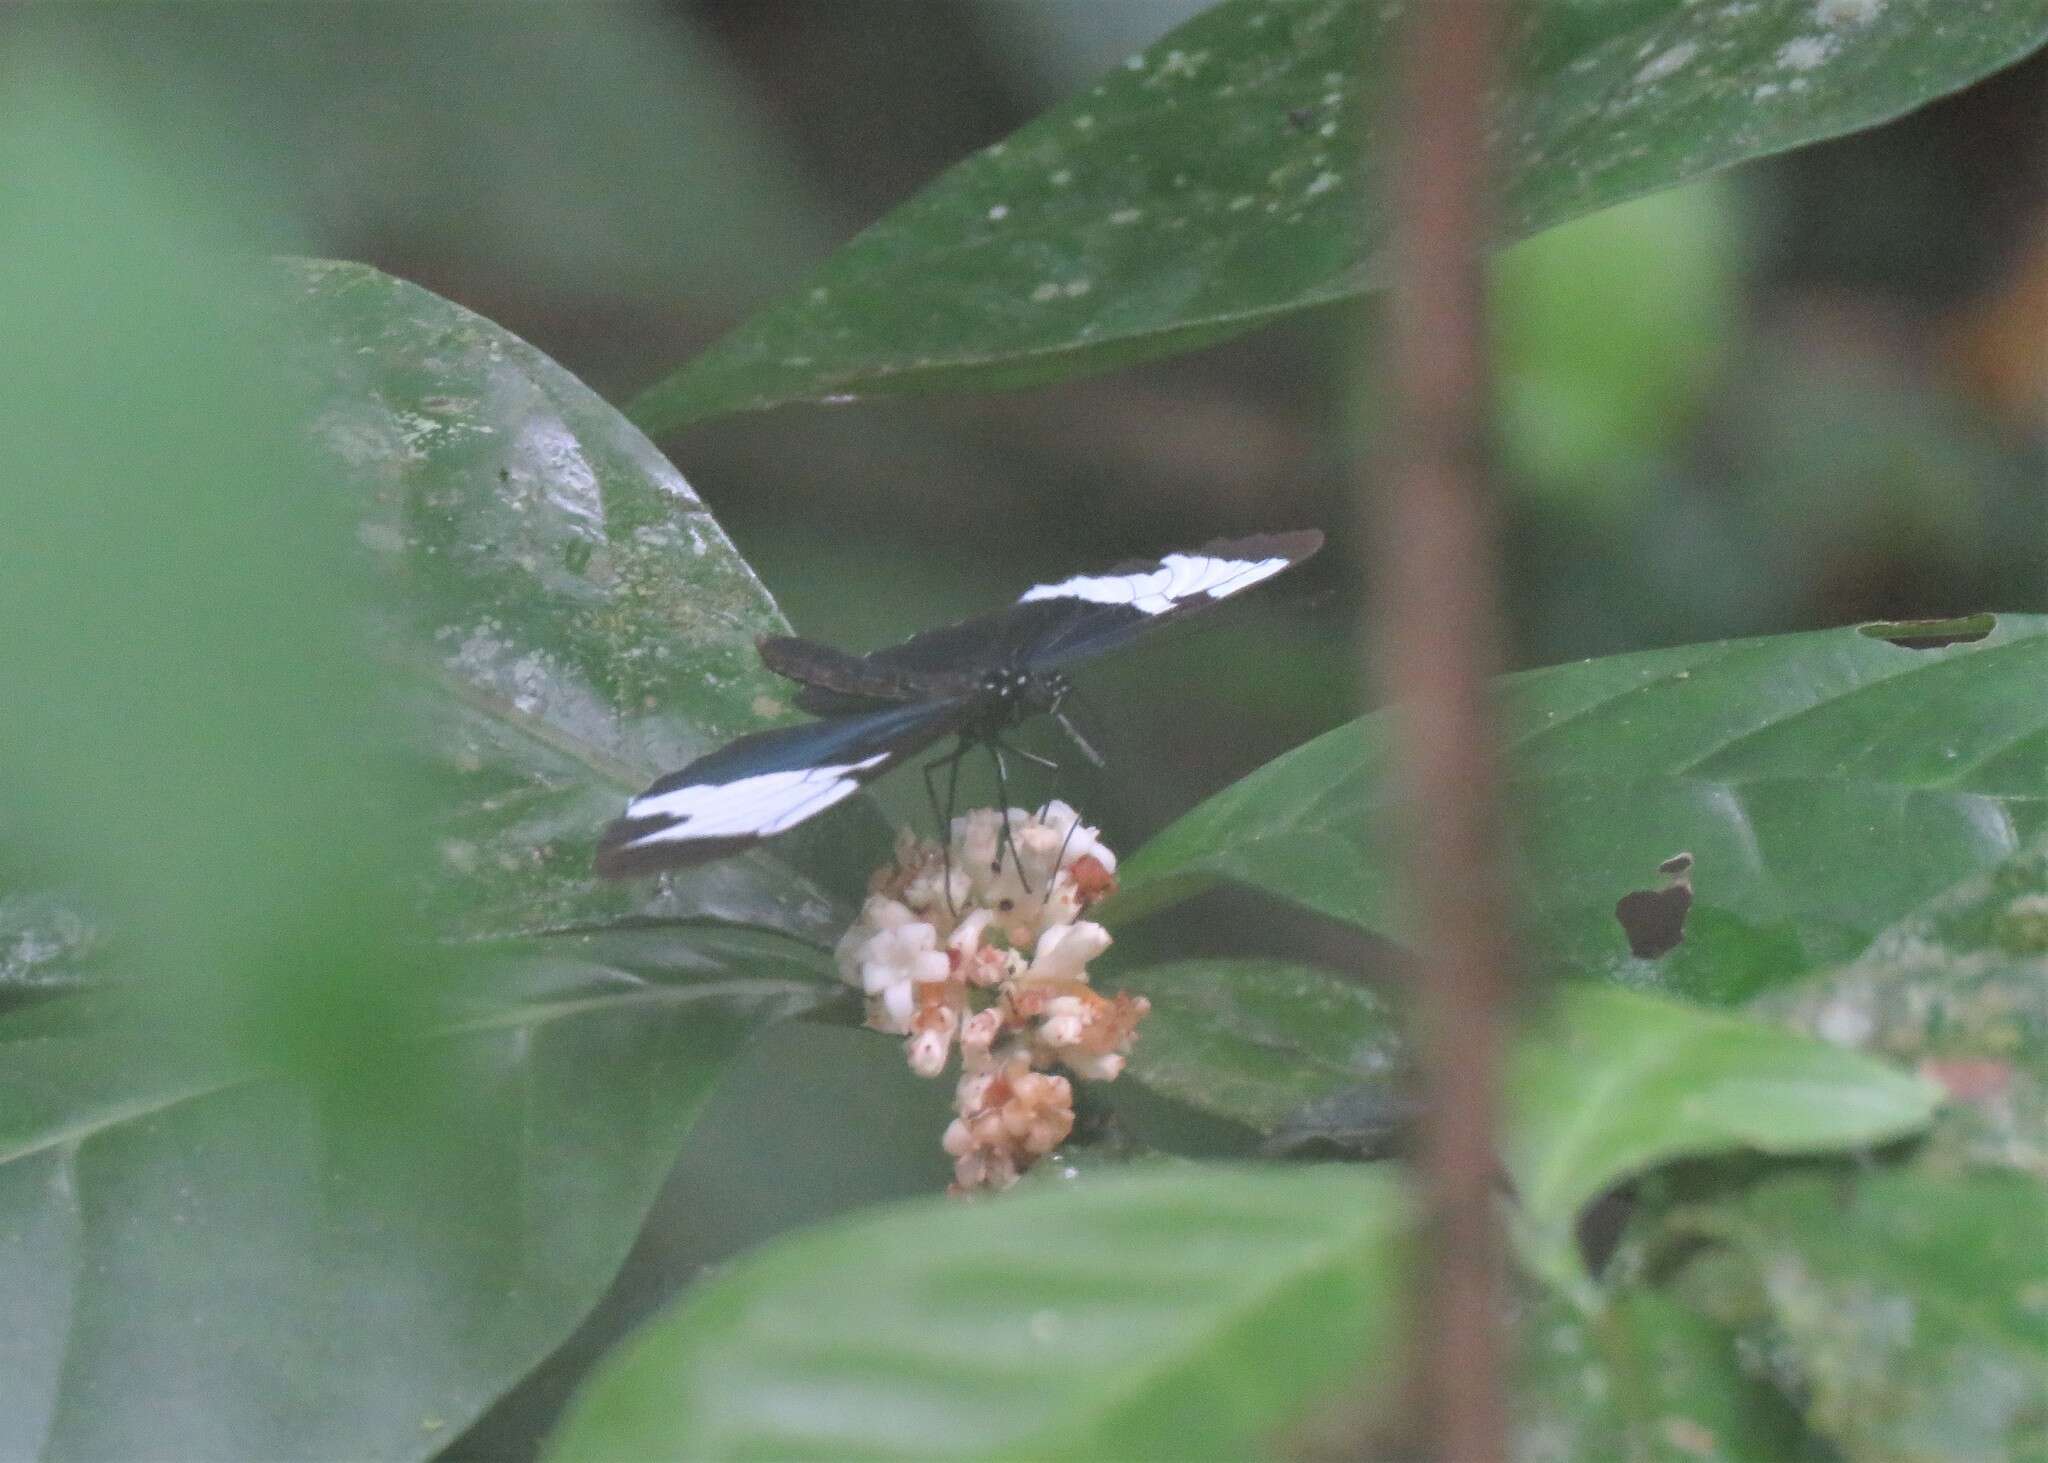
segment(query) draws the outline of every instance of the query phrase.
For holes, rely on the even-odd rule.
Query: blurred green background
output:
[[[2048,64],[2041,57],[1896,124],[1587,219],[1509,252],[1496,272],[1509,647],[1513,665],[1874,618],[2045,607],[2048,551]],[[250,242],[371,263],[504,323],[620,404],[702,348],[949,164],[1001,136],[1201,7],[1183,0],[651,0],[614,4],[104,4],[0,13],[0,43],[31,27],[145,133],[191,139],[192,184],[230,169]],[[804,633],[862,649],[1002,600],[1035,576],[1257,529],[1321,525],[1333,545],[1313,566],[1214,625],[1090,674],[1080,715],[1111,769],[1068,768],[1058,786],[1125,850],[1210,791],[1358,709],[1365,535],[1355,487],[1372,454],[1349,405],[1375,378],[1357,316],[1326,312],[1181,359],[1023,393],[918,398],[727,419],[662,442]],[[895,1044],[860,1033],[780,1027],[708,1111],[613,1298],[547,1372],[495,1409],[455,1451],[472,1457],[519,1454],[583,1362],[703,1265],[812,1216],[942,1183],[940,1086],[906,1082]],[[922,814],[915,778],[882,792],[893,814]]]

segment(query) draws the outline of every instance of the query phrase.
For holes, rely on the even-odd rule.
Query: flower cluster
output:
[[[947,845],[901,834],[892,863],[875,872],[862,913],[836,947],[842,978],[864,990],[870,1027],[905,1036],[908,1063],[919,1076],[938,1077],[958,1043],[962,1069],[943,1146],[955,1163],[954,1193],[1003,1188],[1067,1137],[1073,1127],[1072,1084],[1055,1066],[1085,1080],[1111,1081],[1121,1072],[1138,1022],[1150,1007],[1142,997],[1100,995],[1089,984],[1087,965],[1111,944],[1107,930],[1081,916],[1114,888],[1115,856],[1066,804],[1054,801],[1035,813],[983,809],[953,820]]]

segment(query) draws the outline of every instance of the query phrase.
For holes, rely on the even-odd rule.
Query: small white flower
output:
[[[970,871],[986,872],[994,865],[1001,840],[1002,817],[995,809],[978,809],[952,820],[950,834],[954,858]]]
[[[914,920],[879,930],[862,948],[860,958],[863,989],[870,994],[879,994],[897,984],[943,980],[948,976],[950,968],[947,955],[938,948],[937,932],[930,923]]]
[[[835,962],[841,979],[846,984],[858,987],[863,986],[860,964],[860,952],[874,932],[863,919],[855,921],[838,940],[834,949]]]
[[[1040,936],[1030,965],[1022,978],[1026,981],[1061,980],[1086,980],[1086,965],[1109,947],[1112,938],[1101,925],[1088,921],[1049,928]]]
[[[912,985],[906,981],[888,987],[880,993],[880,1003],[885,1023],[881,1029],[898,1034],[908,1031],[914,1010],[914,997]]]
[[[878,932],[896,928],[915,919],[913,912],[896,901],[882,895],[872,895],[866,901],[860,915],[835,946],[835,957],[842,979],[851,985],[862,986],[863,951]]]
[[[1066,869],[1081,858],[1092,856],[1106,872],[1114,873],[1117,858],[1099,838],[1099,829],[1080,824],[1078,812],[1064,802],[1055,800],[1047,805],[1042,814],[1042,824],[1055,834],[1055,843],[1063,848],[1058,856],[1060,869]]]
[[[993,1042],[1002,1031],[1003,1017],[999,1009],[991,1007],[974,1014],[965,1022],[961,1034],[963,1061],[979,1066],[989,1058]],[[965,1099],[966,1088],[964,1082],[956,1096]],[[977,1071],[976,1076],[986,1075]]]
[[[925,864],[904,888],[903,901],[912,908],[931,916],[950,918],[950,912],[967,904],[970,897],[970,881],[965,871],[957,866],[948,872],[942,860],[935,858]]]
[[[1035,889],[1042,891],[1048,886],[1061,858],[1062,830],[1036,820],[1020,819],[1014,826],[1013,836],[1024,879]]]
[[[870,896],[864,906],[862,919],[876,931],[888,931],[917,921],[917,915],[900,902],[882,895]]]
[[[1126,1066],[1127,1058],[1121,1053],[1113,1051],[1096,1054],[1071,1050],[1061,1052],[1061,1060],[1080,1079],[1092,1081],[1114,1081]]]
[[[871,1023],[888,1032],[907,1033],[915,1005],[915,985],[947,979],[951,970],[948,955],[938,947],[937,931],[930,923],[909,918],[909,910],[891,900],[870,899],[868,916],[881,925],[859,947],[855,959],[860,987],[880,1008],[880,1022],[873,1021],[874,1008],[871,1004]]]
[[[1080,892],[1071,874],[1063,867],[1056,879],[1051,892],[1043,901],[1037,917],[1037,932],[1042,935],[1045,931],[1055,926],[1073,924],[1078,918],[1083,906]]]
[[[990,910],[976,908],[965,915],[946,941],[948,949],[955,953],[963,967],[974,957],[994,916]]]
[[[912,1035],[906,1044],[908,1064],[916,1075],[926,1078],[935,1077],[942,1071],[949,1056],[952,1042],[952,1033],[950,1027],[932,1030],[921,1030]]]
[[[1079,996],[1061,996],[1053,999],[1047,1006],[1045,1018],[1038,1031],[1039,1038],[1053,1048],[1067,1048],[1079,1045],[1093,1014]]]

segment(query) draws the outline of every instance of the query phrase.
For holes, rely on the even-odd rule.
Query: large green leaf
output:
[[[1730,1286],[1723,1257],[1708,1258],[1721,1271],[1708,1294],[1736,1298],[1726,1319],[1747,1322],[1751,1345],[1804,1401],[1808,1422],[1852,1458],[2037,1458],[2048,1454],[2048,1191],[2039,1180],[2001,1169],[1948,1173],[1911,1166],[1846,1179],[1804,1175],[1775,1179],[1705,1213],[1678,1217],[1690,1233],[1723,1241],[1747,1282]]]
[[[789,713],[787,686],[759,665],[754,638],[787,629],[766,592],[679,473],[616,411],[534,347],[462,307],[364,265],[322,262],[294,266],[300,286],[294,325],[323,407],[318,434],[359,503],[361,537],[390,577],[395,637],[405,654],[432,667],[445,694],[438,754],[453,807],[441,844],[447,920],[474,934],[593,926],[633,917],[711,916],[831,941],[851,916],[791,866],[836,868],[850,891],[881,852],[872,823],[850,809],[764,853],[653,882],[600,883],[588,868],[595,831],[656,774]]]
[[[0,1351],[0,1452],[10,1456],[415,1457],[435,1450],[557,1345],[609,1284],[707,1091],[750,1032],[839,990],[816,942],[835,928],[831,899],[780,861],[755,858],[661,884],[601,886],[587,876],[590,836],[649,775],[784,711],[753,661],[751,636],[780,625],[771,603],[689,491],[640,435],[540,353],[450,303],[356,265],[294,265],[266,333],[216,339],[215,319],[281,277],[260,269],[209,295],[182,277],[212,240],[157,247],[146,157],[126,177],[30,128],[21,147],[58,181],[9,236],[31,334],[54,345],[0,382],[14,415],[44,422],[10,497],[9,622],[45,627],[6,652],[9,685],[37,687],[47,724],[11,722],[5,875],[17,890],[62,878],[104,922],[39,893],[9,893],[7,976],[16,991],[64,984],[59,964],[111,950],[128,990],[28,1002],[0,1019],[0,1287],[11,1321]],[[309,396],[320,454],[303,459],[306,416],[258,415],[250,375]],[[117,193],[112,220],[81,227],[65,210],[98,188]],[[374,595],[382,676],[354,622]],[[422,949],[416,903],[455,944]],[[406,849],[438,852],[423,880]]]
[[[356,1058],[387,1090],[241,1064],[217,1048],[168,1045],[155,1027],[82,1019],[66,1001],[0,1019],[0,1293],[8,1296],[9,1338],[0,1348],[0,1452],[9,1457],[413,1458],[433,1452],[554,1347],[610,1283],[702,1100],[752,1026],[814,1007],[823,988],[817,953],[793,940],[744,932],[688,940],[653,931],[565,939],[477,962],[444,1024],[405,1036],[427,1079],[372,1048]]]
[[[1997,862],[2048,819],[2048,618],[2007,615],[1978,641],[1914,650],[1850,629],[1694,646],[1561,666],[1507,678],[1499,699],[1526,962],[1539,970],[1658,987],[1713,1001],[1736,1001],[1803,971],[1856,956],[1887,923],[1968,873]],[[1173,823],[1119,869],[1123,889],[1105,916],[1125,920],[1223,878],[1243,881],[1386,935],[1408,935],[1393,843],[1392,713],[1382,712],[1332,732],[1272,762]],[[1656,961],[1634,959],[1612,911],[1621,895],[1657,884],[1657,864],[1681,850],[1693,852],[1695,899],[1681,945]]]
[[[800,287],[633,404],[634,419],[657,431],[730,410],[912,390],[1009,385],[1065,376],[1223,339],[1289,312],[1384,285],[1391,218],[1384,193],[1399,30],[1409,7],[1358,0],[1227,0],[1134,56],[1084,93],[956,167],[840,251]],[[1513,69],[1499,106],[1504,241],[1715,169],[1887,119],[2010,63],[2048,38],[2045,0],[1980,4],[1961,22],[1951,0],[1776,0],[1747,4],[1695,4],[1680,0],[1529,0],[1507,56]]]
[[[1563,990],[1543,1022],[1517,1043],[1506,1082],[1510,1113],[1504,1153],[1518,1196],[1517,1222],[1525,1256],[1542,1276],[1585,1296],[1573,1229],[1584,1205],[1616,1183],[1672,1159],[1749,1149],[1772,1154],[1798,1154],[1878,1144],[1923,1128],[1940,1097],[1935,1085],[1870,1058],[1796,1033],[1648,995],[1596,985]]]
[[[1344,1381],[1392,1398],[1407,1203],[1390,1173],[1338,1168],[1289,1171],[1173,1168],[1037,1188],[986,1204],[923,1201],[800,1234],[749,1257],[705,1284],[621,1349],[587,1388],[553,1444],[554,1458],[1247,1457],[1317,1398]]]

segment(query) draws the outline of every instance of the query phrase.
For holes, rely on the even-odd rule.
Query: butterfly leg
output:
[[[1006,847],[1018,871],[1020,883],[1027,894],[1032,893],[1020,853],[1012,835],[1009,799],[1004,751],[1019,751],[991,736],[986,742],[994,764],[1001,821],[997,854],[993,872],[1000,872],[1003,852]],[[1032,756],[1029,760],[1040,761],[1044,760]]]
[[[1036,765],[1049,770],[1059,771],[1060,764],[1054,760],[1028,750],[1004,743],[1003,749]]]
[[[942,850],[944,888],[950,914],[957,919],[959,912],[952,900],[950,875],[951,822],[954,817],[960,764],[967,754],[971,744],[966,738],[960,738],[950,753],[923,764],[922,773],[929,801],[937,824],[937,834]],[[948,768],[947,791],[942,809],[933,780],[933,773],[941,766]]]
[[[1064,865],[1066,852],[1074,833],[1079,826],[1080,818],[1079,811],[1075,811],[1063,838],[1053,866],[1052,881],[1056,883],[1059,871]]]
[[[1079,702],[1071,686],[1061,690],[1050,708],[1050,712],[1056,722],[1091,764],[1100,769],[1106,767],[1106,762],[1099,752],[1089,743],[1065,709],[1069,699]]]

